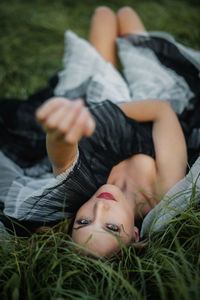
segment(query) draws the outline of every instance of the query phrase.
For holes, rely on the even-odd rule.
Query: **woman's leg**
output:
[[[118,35],[117,20],[115,13],[112,10],[105,6],[102,6],[97,8],[92,18],[91,22],[89,38],[90,43],[92,44],[103,57],[106,61],[110,62],[117,68],[116,45],[116,39]]]
[[[123,7],[118,11],[117,16],[118,26],[119,36],[123,36],[132,33],[134,33],[138,31],[146,31],[146,30],[142,22],[137,14],[132,8],[128,7]]]

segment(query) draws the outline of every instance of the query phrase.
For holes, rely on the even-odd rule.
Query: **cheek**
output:
[[[134,224],[134,217],[132,211],[129,209],[131,208],[127,209],[123,208],[113,209],[112,214],[113,216],[117,216],[117,221],[123,224],[124,230],[128,233],[132,232]]]
[[[91,209],[91,205],[89,201],[87,202],[80,207],[76,214],[76,218],[80,216],[82,216],[86,215],[86,216],[90,213]]]
[[[118,218],[122,218],[125,222],[129,220],[132,220],[133,222],[133,213],[130,207],[131,206],[122,205],[120,206],[113,207],[113,214],[117,216]]]

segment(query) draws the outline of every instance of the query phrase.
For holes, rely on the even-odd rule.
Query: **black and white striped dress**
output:
[[[171,36],[162,33],[134,34],[117,40],[120,58],[123,68],[123,77],[111,64],[106,62],[90,44],[69,30],[66,34],[67,47],[63,62],[64,66],[63,71],[51,82],[49,87],[37,94],[30,96],[27,102],[20,102],[16,100],[1,100],[0,117],[0,132],[1,136],[0,145],[0,202],[2,214],[0,218],[0,229],[3,233],[6,227],[13,230],[13,225],[17,220],[24,228],[15,226],[17,233],[23,235],[34,230],[45,223],[49,225],[54,224],[67,217],[71,217],[84,202],[88,200],[99,187],[105,183],[113,166],[128,157],[137,153],[143,153],[154,157],[154,150],[151,133],[151,124],[140,124],[126,117],[123,113],[114,103],[133,101],[139,101],[150,98],[159,98],[170,102],[180,119],[187,141],[189,157],[191,164],[196,160],[200,151],[200,52],[185,47],[175,41]],[[54,95],[71,98],[84,97],[97,124],[95,132],[90,138],[81,140],[79,144],[79,152],[73,166],[65,172],[54,178],[51,171],[51,167],[46,154],[44,134],[34,118],[34,111],[44,100]],[[163,206],[166,202],[166,196],[155,209],[150,212],[145,218],[141,236],[146,234],[152,223],[156,224],[156,230],[162,227],[163,213],[155,220],[154,211],[159,216],[157,209],[163,210]],[[197,178],[199,170],[200,161],[198,159],[193,169],[192,177]],[[184,178],[184,183],[178,189],[189,187],[190,180]],[[165,211],[165,221],[167,215],[169,219],[173,216]],[[172,201],[170,205],[174,208],[178,204]],[[183,209],[189,204],[186,200]],[[200,187],[199,180],[196,187]],[[180,199],[178,205],[184,201]]]
[[[151,124],[140,124],[134,120],[127,117],[124,114],[116,105],[109,101],[105,101],[97,104],[90,105],[89,109],[96,123],[95,131],[90,138],[82,138],[79,143],[79,150],[76,159],[73,164],[68,170],[54,178],[53,177],[50,164],[44,152],[38,153],[42,143],[45,148],[45,136],[38,127],[38,136],[36,131],[37,125],[30,122],[36,122],[33,118],[29,118],[30,113],[32,115],[34,111],[30,111],[31,100],[29,104],[29,112],[25,113],[21,106],[21,102],[18,100],[20,120],[15,124],[6,124],[11,126],[9,129],[9,135],[1,138],[7,140],[7,144],[2,143],[0,155],[1,176],[0,181],[0,201],[4,215],[0,217],[2,222],[11,229],[13,225],[6,216],[24,226],[31,232],[41,225],[52,225],[67,217],[74,216],[79,207],[90,198],[101,185],[105,184],[112,168],[121,161],[137,153],[144,153],[155,158],[153,143],[151,133]],[[20,227],[15,225],[15,229],[19,235],[27,233]],[[35,152],[40,160],[33,164],[32,158]],[[26,150],[26,159],[23,155],[20,150],[24,147]],[[13,136],[18,138],[17,145],[14,144]],[[8,103],[2,102],[1,107],[3,106]],[[31,140],[35,137],[34,144]],[[24,113],[21,115],[21,108]],[[12,111],[12,105],[9,110]],[[22,137],[19,133],[23,133]],[[12,157],[12,160],[7,157]]]

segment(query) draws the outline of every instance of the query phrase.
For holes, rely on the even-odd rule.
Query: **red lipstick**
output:
[[[110,193],[105,192],[100,194],[96,197],[98,198],[102,198],[108,200],[112,200],[116,201],[116,200],[112,194]]]

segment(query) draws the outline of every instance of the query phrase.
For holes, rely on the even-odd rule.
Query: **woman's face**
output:
[[[136,227],[134,227],[134,211],[130,204],[125,197],[120,189],[113,185],[107,184],[100,187],[97,191],[85,204],[81,206],[76,215],[72,232],[72,239],[78,244],[83,245],[97,254],[101,256],[109,256],[114,253],[119,251],[120,245],[116,235],[120,237],[121,241],[128,245],[133,240],[138,240],[138,232]]]

